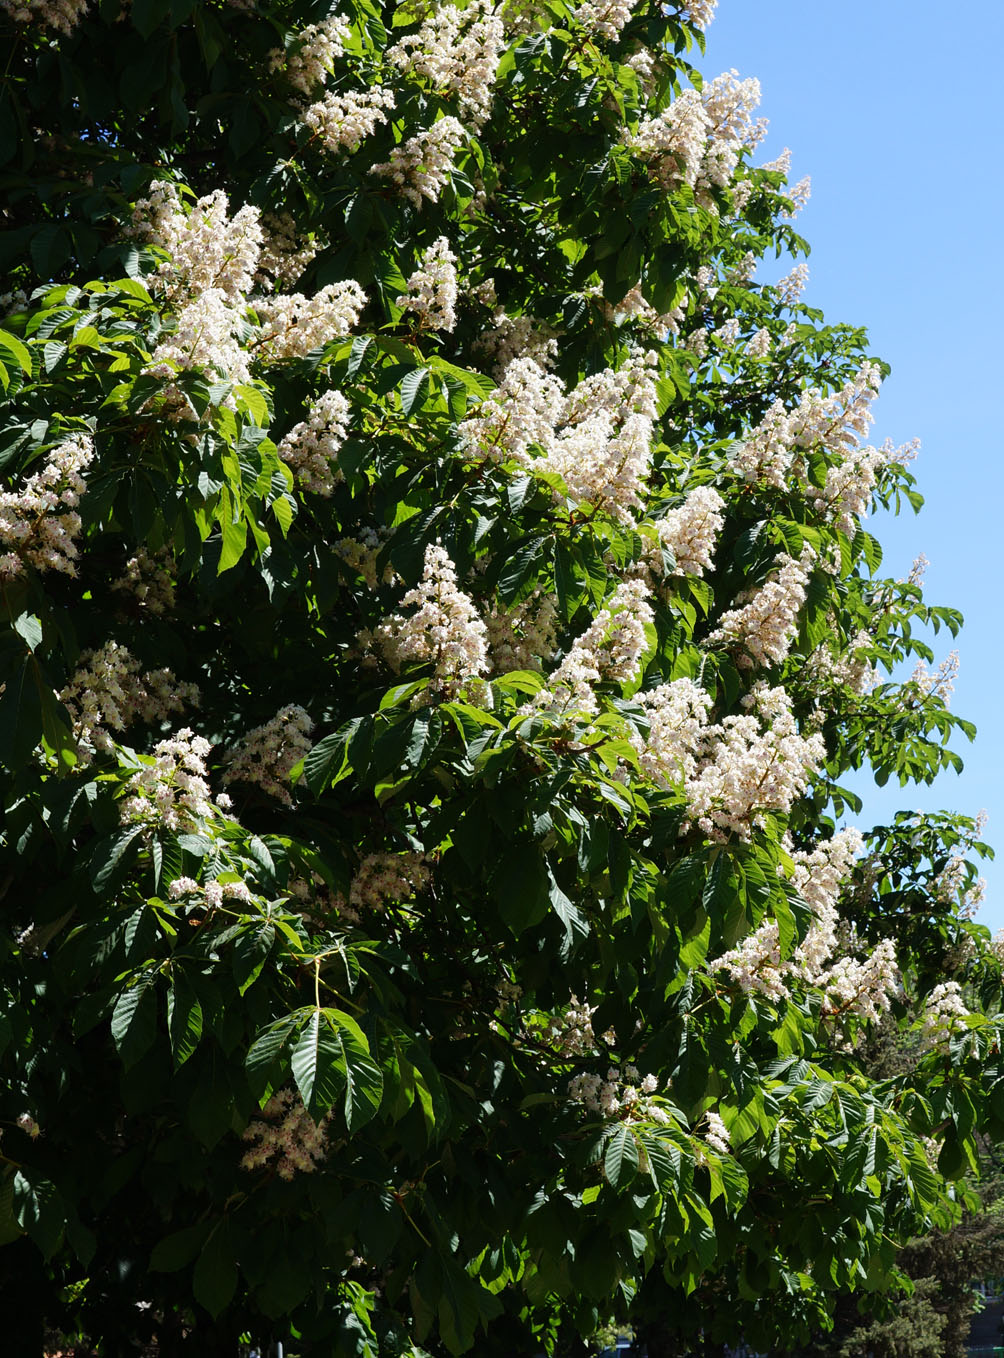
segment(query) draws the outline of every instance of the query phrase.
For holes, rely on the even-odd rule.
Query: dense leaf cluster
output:
[[[839,524],[822,494],[843,453],[822,435],[805,445],[802,471],[778,485],[740,470],[745,444],[772,407],[841,391],[866,361],[866,338],[750,279],[743,260],[801,251],[783,168],[756,168],[746,145],[726,186],[663,185],[627,136],[701,79],[689,59],[703,38],[685,13],[642,2],[614,37],[562,0],[509,14],[488,119],[466,133],[438,196],[415,203],[374,170],[420,130],[464,112],[455,90],[387,61],[389,44],[420,29],[428,7],[353,0],[330,92],[393,88],[394,112],[356,147],[327,150],[301,116],[277,49],[294,51],[323,6],[101,0],[66,34],[2,9],[0,38],[11,53],[0,90],[1,260],[13,283],[0,336],[3,486],[15,498],[70,435],[92,439],[73,574],[8,563],[0,579],[0,783],[5,811],[0,942],[0,1265],[31,1313],[124,1354],[157,1335],[161,1352],[230,1352],[239,1335],[293,1335],[303,1355],[566,1353],[612,1320],[683,1332],[776,1345],[825,1324],[836,1290],[893,1286],[898,1242],[958,1220],[980,1133],[1004,1131],[997,959],[963,907],[983,845],[968,818],[905,816],[874,832],[841,893],[841,955],[862,960],[891,934],[903,983],[891,998],[895,1022],[922,1036],[925,996],[949,978],[965,983],[968,1009],[890,1078],[875,1078],[856,1054],[868,1024],[793,964],[815,921],[793,870],[856,801],[839,780],[861,766],[908,783],[960,762],[947,742],[973,730],[920,680],[852,684],[837,664],[853,652],[889,676],[905,657],[933,658],[923,630],[960,627],[958,612],[926,604],[919,582],[883,579],[879,544],[859,522]],[[545,347],[564,389],[651,356],[652,432],[637,506],[581,495],[535,453],[486,455],[466,436],[505,377],[495,360],[501,313]],[[171,261],[133,213],[157,180],[174,183],[187,206],[222,188],[230,207],[289,214],[309,250],[293,284],[260,279],[233,325],[243,369],[162,364],[154,354],[179,333],[179,304],[162,282]],[[684,778],[646,773],[653,691],[687,678],[706,693],[715,730],[747,716],[761,682],[784,693],[798,731],[822,736],[826,754],[787,805],[766,803],[729,831],[694,818]],[[376,639],[440,545],[478,614],[520,626],[542,599],[554,602],[552,643],[478,675],[391,657]],[[652,609],[632,674],[595,682],[591,703],[558,702],[547,683],[624,583],[642,580]],[[111,642],[127,649],[144,684],[165,670],[201,698],[135,709],[88,746],[78,675]],[[759,667],[716,629],[806,546],[814,555],[785,655]],[[357,323],[298,356],[275,359],[263,337],[274,299],[354,280],[367,296]],[[292,703],[310,714],[316,740],[276,794],[227,777],[233,750]],[[282,449],[321,395],[341,392],[351,416],[327,496],[303,489]],[[724,506],[711,569],[688,575],[660,545],[658,523],[696,488],[714,486]],[[401,302],[425,251],[445,235],[457,260],[457,325],[437,331]],[[774,995],[709,964],[771,924],[791,977]],[[158,743],[188,726],[209,744],[206,797],[195,810],[163,815],[203,756],[162,776]],[[285,1106],[320,1124],[322,1153],[294,1169],[273,1142]],[[895,459],[882,462],[871,500],[920,505],[911,473]],[[621,1097],[599,1109],[569,1093],[577,1078],[612,1081]],[[155,569],[162,607],[128,581]],[[586,1007],[589,1035],[569,1041],[570,1012]],[[646,306],[618,310],[636,288]]]

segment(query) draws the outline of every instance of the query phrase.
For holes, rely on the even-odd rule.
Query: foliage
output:
[[[978,1135],[1004,1130],[997,957],[969,913],[980,827],[964,816],[898,817],[863,846],[833,827],[855,800],[839,779],[860,766],[907,783],[960,763],[948,741],[973,729],[950,712],[924,629],[958,631],[958,612],[926,603],[919,582],[883,579],[880,547],[860,521],[869,503],[920,505],[906,461],[863,444],[878,375],[861,330],[829,325],[785,286],[751,281],[757,260],[802,252],[785,165],[755,168],[754,87],[726,79],[704,85],[692,64],[703,7],[471,4],[462,12],[354,0],[333,23],[320,6],[167,0],[2,3],[0,33],[11,52],[0,95],[5,213],[0,255],[13,280],[2,331],[0,755],[5,816],[0,981],[0,1257],[36,1315],[99,1338],[107,1356],[159,1338],[161,1352],[231,1353],[239,1334],[293,1336],[303,1355],[572,1353],[602,1325],[685,1316],[685,1330],[792,1343],[827,1322],[835,1289],[886,1289],[896,1281],[896,1244],[959,1220]],[[886,1010],[915,1038],[911,1062],[889,1078],[870,1078],[857,1047]]]

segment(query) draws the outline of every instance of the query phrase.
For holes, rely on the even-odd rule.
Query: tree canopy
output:
[[[905,813],[867,832],[841,824],[859,805],[840,779],[862,766],[906,784],[961,764],[949,741],[973,729],[948,709],[953,657],[932,670],[931,631],[957,634],[960,614],[925,601],[920,573],[893,581],[863,520],[871,506],[920,508],[907,448],[869,444],[870,406],[885,371],[859,328],[829,324],[802,301],[807,247],[793,224],[809,185],[789,182],[788,157],[758,165],[757,81],[698,71],[714,0],[312,4],[294,0],[1,0],[2,303],[0,777],[5,814],[0,941],[0,1266],[26,1355],[47,1323],[119,1356],[157,1339],[160,1353],[233,1354],[240,1336],[286,1338],[303,1356],[576,1354],[600,1326],[630,1321],[648,1333],[651,1358],[692,1336],[781,1347],[826,1326],[838,1293],[897,1285],[896,1245],[960,1221],[981,1135],[1004,1132],[999,957],[972,915],[982,826],[967,816]],[[907,1058],[881,1079],[863,1056],[876,1022],[895,1023]],[[757,281],[758,265],[789,255],[781,282]]]

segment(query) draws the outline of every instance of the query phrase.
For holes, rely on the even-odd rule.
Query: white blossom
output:
[[[494,604],[484,616],[493,672],[499,674],[505,674],[517,670],[541,670],[542,661],[552,658],[557,642],[558,613],[554,599],[540,590],[534,590],[530,596],[507,609],[500,604]]]
[[[631,683],[639,677],[642,657],[647,647],[646,628],[652,625],[654,617],[646,586],[639,579],[620,582],[614,593],[586,630],[574,643],[558,667],[548,678],[547,687],[534,696],[530,707],[562,710],[572,707],[588,712],[597,712],[598,705],[594,690],[602,682],[620,685]]]
[[[262,356],[268,361],[304,357],[314,349],[333,340],[346,336],[357,323],[366,301],[365,291],[353,279],[326,285],[311,297],[296,293],[278,295],[256,302],[256,309],[261,325],[260,345]]]
[[[422,854],[410,851],[400,853],[380,852],[370,854],[363,858],[351,882],[348,902],[350,909],[357,911],[361,909],[382,910],[388,902],[401,903],[411,900],[427,887],[431,879],[431,873]]]
[[[0,0],[0,6],[15,22],[37,24],[64,34],[71,33],[89,8],[89,0]]]
[[[925,999],[920,1038],[925,1050],[943,1044],[956,1020],[968,1017],[970,1012],[963,999],[959,983],[954,981],[938,983]]]
[[[139,661],[127,648],[110,639],[99,648],[84,651],[69,682],[58,695],[70,714],[78,756],[84,762],[90,762],[96,752],[109,752],[114,746],[113,732],[121,732],[137,720],[149,724],[161,721],[188,705],[197,706],[200,699],[199,690],[194,684],[178,680],[169,668],[143,672]]]
[[[330,1111],[317,1124],[305,1107],[299,1094],[289,1090],[280,1090],[271,1097],[262,1110],[260,1116],[252,1119],[241,1137],[250,1147],[240,1160],[241,1167],[247,1171],[272,1166],[282,1180],[290,1180],[298,1173],[314,1172],[326,1155],[326,1126],[332,1115]]]
[[[287,79],[294,88],[307,96],[325,81],[332,72],[334,62],[344,51],[352,27],[347,20],[339,16],[330,16],[321,23],[308,25],[296,35],[291,45],[285,49],[273,49],[268,55],[269,70],[273,72],[284,70]]]
[[[400,70],[415,77],[428,79],[435,89],[457,97],[461,117],[475,129],[479,128],[489,115],[495,78],[505,38],[501,12],[487,0],[473,0],[464,8],[448,3],[437,6],[424,20],[418,32],[402,38],[386,51],[386,57]]]
[[[573,19],[595,36],[614,42],[631,17],[637,0],[584,0],[573,12]]]
[[[212,747],[208,741],[194,734],[190,728],[183,728],[170,738],[161,741],[155,746],[153,756],[142,758],[142,766],[127,782],[128,795],[120,804],[121,823],[185,832],[197,830],[201,822],[211,818],[228,803],[221,797],[212,802],[204,759]]]
[[[75,576],[78,553],[75,541],[83,527],[76,508],[87,487],[82,472],[94,458],[94,445],[90,435],[78,433],[69,436],[47,454],[42,468],[29,476],[20,491],[0,491],[0,581],[22,574],[27,565],[41,572],[49,570]]]
[[[703,32],[713,19],[719,0],[684,0],[680,7],[682,15],[695,27]]]
[[[223,779],[225,785],[238,782],[259,787],[268,794],[288,806],[294,805],[289,789],[291,771],[309,752],[312,746],[310,738],[314,722],[303,708],[295,704],[288,704],[266,723],[249,731],[229,753]]]
[[[370,172],[389,178],[396,184],[400,192],[417,207],[421,207],[424,198],[435,203],[453,167],[453,160],[466,135],[463,125],[454,117],[446,116],[434,123],[431,128],[422,131],[392,149],[389,161],[373,165]]]
[[[396,299],[398,306],[417,315],[421,328],[451,332],[456,324],[456,307],[458,291],[456,266],[457,258],[450,248],[448,239],[441,235],[420,255],[419,266],[407,280],[407,292]]]
[[[471,599],[459,589],[454,564],[442,546],[430,545],[426,548],[424,571],[419,584],[404,595],[400,607],[414,612],[395,612],[375,629],[374,641],[394,671],[416,664],[433,664],[433,686],[446,693],[454,695],[466,682],[488,673],[487,630]]]
[[[300,277],[317,253],[321,243],[317,238],[300,236],[291,213],[284,211],[276,214],[266,214],[261,217],[262,241],[257,264],[255,283],[277,283],[285,287],[291,287]]]
[[[688,678],[680,678],[637,695],[634,700],[644,709],[648,722],[648,734],[634,733],[630,739],[638,753],[640,766],[647,777],[660,786],[689,784],[698,774],[697,756],[704,748],[704,732],[712,704],[711,696]]]
[[[329,390],[321,395],[311,406],[307,419],[296,424],[277,445],[278,454],[292,469],[299,484],[306,490],[325,497],[330,496],[336,482],[342,478],[336,463],[337,453],[346,437],[350,413],[349,404],[343,394],[335,390]]]
[[[763,824],[765,812],[788,812],[796,798],[800,797],[826,758],[826,746],[820,734],[800,735],[787,692],[758,683],[744,701],[746,713],[727,716],[721,723],[706,728],[698,758],[698,773],[684,788],[691,815],[705,834],[734,833],[748,839],[752,827]]]
[[[164,616],[174,608],[175,591],[172,570],[173,562],[169,552],[165,549],[152,553],[139,546],[135,555],[126,562],[123,575],[112,582],[110,589],[131,596],[137,607],[157,616]]]
[[[807,263],[801,262],[776,284],[775,288],[782,305],[792,307],[796,305],[801,296],[808,281],[809,269]]]
[[[564,388],[557,378],[545,372],[538,362],[530,358],[518,358],[509,364],[498,387],[486,397],[475,413],[459,423],[458,434],[469,456],[514,461],[523,466],[529,466],[533,460],[527,452],[532,443],[546,450],[553,443],[556,425],[564,409]]]
[[[369,89],[343,93],[327,92],[322,99],[311,104],[301,112],[300,119],[330,154],[354,153],[364,140],[372,134],[376,127],[387,122],[387,112],[394,107],[394,95],[384,87],[376,86]]]
[[[805,602],[808,579],[817,553],[806,544],[798,561],[784,553],[776,559],[771,577],[738,608],[729,610],[720,617],[718,628],[707,638],[709,645],[739,645],[745,653],[739,660],[747,665],[775,665],[784,660],[796,635],[798,614]]]

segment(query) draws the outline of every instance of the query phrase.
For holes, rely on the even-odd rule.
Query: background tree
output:
[[[300,1354],[577,1353],[599,1325],[635,1318],[658,1356],[660,1333],[792,1345],[827,1323],[837,1291],[896,1285],[896,1244],[958,1221],[980,1133],[1002,1131],[997,956],[970,918],[981,827],[963,816],[910,817],[865,837],[834,822],[855,801],[838,780],[867,763],[879,778],[926,779],[952,763],[951,657],[932,675],[924,625],[958,631],[958,613],[926,604],[919,579],[889,581],[862,517],[872,503],[918,505],[908,453],[865,443],[882,370],[860,330],[829,326],[801,303],[802,263],[775,286],[753,281],[760,258],[805,250],[791,223],[808,185],[788,186],[786,160],[755,168],[757,84],[731,73],[705,83],[690,63],[714,4],[348,5],[2,0],[5,302],[0,581],[4,602],[0,744],[5,805],[0,1255],[37,1348],[39,1316],[92,1337],[101,1353],[232,1354],[239,1335],[292,1335]],[[870,1075],[860,1045],[886,1013],[915,1041],[906,1069]],[[907,682],[879,678],[919,656]]]

